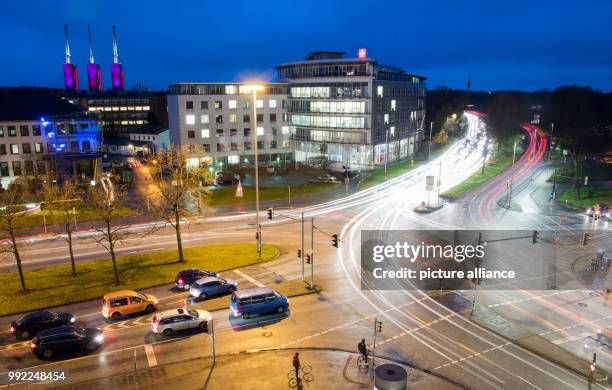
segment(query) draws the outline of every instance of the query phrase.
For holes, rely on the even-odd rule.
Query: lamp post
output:
[[[264,87],[261,85],[250,85],[249,88],[252,92],[253,99],[252,106],[253,117],[252,120],[254,147],[255,181],[256,209],[256,229],[257,247],[257,251],[259,258],[261,255],[261,229],[259,221],[259,190],[258,167],[258,145],[257,122],[257,110],[256,106],[257,100],[257,91],[261,91]]]
[[[430,159],[431,151],[432,135],[433,123],[435,122],[431,121],[430,124],[429,141],[428,157],[428,161]]]

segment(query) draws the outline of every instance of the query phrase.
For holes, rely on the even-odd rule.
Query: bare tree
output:
[[[121,199],[124,198],[122,189],[113,188],[109,181],[107,186],[97,185],[90,188],[86,195],[86,199],[87,205],[93,208],[103,223],[103,227],[95,229],[98,234],[94,236],[94,240],[99,244],[110,254],[114,270],[114,275],[115,283],[119,285],[120,279],[115,250],[118,243],[124,239],[128,233],[128,226],[116,226],[116,220],[118,217],[121,206]]]
[[[203,197],[205,202],[208,197],[208,192],[202,188],[203,185],[210,184],[213,180],[202,155],[183,147],[174,147],[167,150],[160,151],[151,158],[149,168],[153,183],[157,191],[156,199],[152,199],[152,204],[159,217],[169,221],[174,228],[176,233],[178,254],[180,263],[185,261],[181,234],[181,220],[195,214],[195,209],[199,209]]]
[[[65,227],[71,264],[72,276],[76,276],[76,268],[73,247],[72,234],[75,226],[71,223],[74,214],[82,205],[80,197],[82,195],[77,185],[76,179],[65,179],[61,186],[57,184],[47,184],[44,188],[44,210],[49,210],[57,212],[60,216]]]
[[[26,214],[27,208],[24,203],[31,201],[36,197],[30,187],[30,182],[26,179],[19,179],[10,184],[6,190],[0,192],[0,232],[4,232],[8,234],[9,240],[0,250],[5,253],[9,253],[14,257],[18,270],[22,292],[26,290],[25,279],[23,273],[21,257],[17,241],[17,237],[19,225],[19,220]]]

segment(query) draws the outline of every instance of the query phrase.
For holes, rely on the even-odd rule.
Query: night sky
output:
[[[92,24],[95,59],[102,67],[104,87],[108,87],[112,59],[111,24],[117,24],[120,59],[126,70],[126,83],[129,88],[141,84],[152,89],[162,89],[175,82],[202,81],[242,81],[250,79],[273,80],[276,76],[274,65],[302,59],[307,52],[318,50],[346,51],[348,56],[355,57],[358,48],[367,47],[369,56],[383,63],[399,66],[410,72],[427,76],[429,89],[438,86],[466,88],[468,78],[472,78],[472,88],[480,90],[518,89],[527,90],[549,89],[568,84],[589,85],[599,90],[612,91],[612,1],[549,1],[483,0],[461,1],[410,1],[308,0],[260,1],[222,0],[180,1],[35,1],[2,1],[0,8],[0,46],[3,51],[0,63],[0,86],[29,85],[63,87],[62,66],[64,59],[63,24],[69,24],[72,59],[79,67],[81,86],[86,85],[86,65],[88,61],[87,24]]]

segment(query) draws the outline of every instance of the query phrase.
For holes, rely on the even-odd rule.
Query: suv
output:
[[[129,290],[123,290],[104,295],[103,300],[102,315],[106,318],[111,318],[112,320],[116,320],[123,316],[131,314],[144,312],[147,313],[151,313],[157,309],[158,305],[158,301],[153,295],[137,293],[137,292]]]
[[[283,313],[287,311],[289,306],[289,302],[287,297],[267,287],[260,287],[241,290],[232,293],[230,301],[230,308],[234,316],[242,316],[243,319],[248,319],[253,315],[271,313]]]
[[[199,280],[192,284],[189,291],[192,296],[203,300],[211,296],[230,294],[237,290],[237,282],[231,279],[226,279],[219,277],[207,277]]]
[[[189,269],[178,272],[175,279],[175,283],[177,287],[185,290],[189,290],[191,284],[197,280],[203,278],[211,276],[215,277],[219,275],[217,273],[209,271],[205,271],[197,269]]]
[[[31,346],[32,352],[39,358],[43,358],[48,359],[57,354],[70,351],[91,351],[99,347],[104,341],[104,335],[101,329],[95,328],[86,328],[71,326],[63,326],[45,330],[40,332],[32,339]]]
[[[174,332],[188,329],[199,328],[208,333],[208,324],[212,318],[208,311],[201,310],[197,310],[187,307],[164,311],[156,314],[153,316],[151,325],[153,333],[157,334],[162,333],[166,335],[170,335]]]
[[[40,331],[64,325],[69,325],[74,323],[76,319],[75,316],[69,313],[56,313],[51,311],[43,310],[27,314],[19,319],[11,322],[10,331],[13,334],[19,339],[28,339],[35,335]]]

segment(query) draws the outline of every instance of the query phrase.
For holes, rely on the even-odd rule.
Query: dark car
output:
[[[27,314],[19,319],[11,322],[10,332],[18,338],[27,339],[32,337],[42,330],[58,327],[64,325],[70,325],[74,323],[76,318],[73,314],[67,313],[60,313],[45,310],[41,311],[38,311]]]
[[[48,359],[54,356],[67,352],[92,351],[98,348],[104,341],[104,335],[101,329],[95,328],[87,328],[71,326],[63,326],[41,331],[32,339],[31,346],[32,352],[39,358],[43,358]]]
[[[207,297],[230,294],[237,290],[237,281],[230,279],[226,279],[218,277],[209,277],[200,279],[193,283],[190,289],[190,293],[193,297],[202,299],[203,300],[209,298]]]
[[[597,220],[598,219],[612,219],[612,208],[607,204],[595,204],[595,205],[587,210],[587,215]]]
[[[178,272],[176,276],[175,283],[177,287],[182,289],[189,290],[191,284],[195,282],[196,280],[210,276],[215,277],[219,275],[214,272],[209,271],[205,271],[197,269],[189,269]]]

